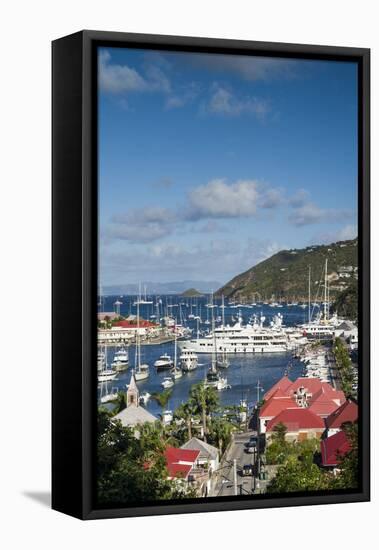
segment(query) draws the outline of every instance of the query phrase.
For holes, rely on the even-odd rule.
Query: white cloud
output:
[[[351,240],[357,237],[358,232],[357,225],[353,224],[348,224],[333,232],[324,232],[317,234],[312,238],[311,243],[327,244],[340,241]]]
[[[353,214],[352,210],[340,209],[342,210],[334,209],[323,209],[311,202],[307,202],[293,211],[288,218],[291,223],[297,226],[302,226],[321,223],[322,222],[334,223],[351,218]]]
[[[258,118],[264,118],[269,110],[268,102],[254,97],[240,98],[235,97],[230,91],[222,87],[216,85],[210,99],[205,108],[205,111],[209,113],[234,117],[244,114],[252,115]]]
[[[122,94],[130,92],[139,92],[156,91],[168,93],[171,89],[170,82],[159,67],[149,66],[145,72],[145,76],[141,75],[137,70],[125,64],[121,65],[112,63],[110,53],[106,50],[102,50],[99,56],[99,84],[101,89],[105,92],[116,94]]]
[[[245,80],[252,81],[262,80],[267,81],[278,78],[293,78],[296,74],[296,69],[298,62],[294,60],[266,57],[262,57],[226,55],[219,55],[215,54],[209,55],[201,54],[203,55],[191,56],[190,62],[194,65],[204,68],[208,71],[220,73],[230,73],[235,74]]]
[[[118,214],[113,216],[110,223],[105,229],[103,236],[104,238],[114,240],[126,240],[132,243],[148,243],[165,237],[171,234],[177,218],[174,212],[169,209],[162,207],[145,207],[147,208],[130,210],[124,213]]]
[[[289,203],[292,207],[297,208],[304,206],[309,200],[309,192],[302,188],[296,191],[293,196],[289,198]]]
[[[207,217],[212,218],[234,218],[251,216],[255,214],[259,197],[258,187],[258,183],[252,180],[240,181],[230,184],[221,179],[215,179],[206,184],[193,189],[189,194],[189,207],[187,214],[187,219],[198,219]]]

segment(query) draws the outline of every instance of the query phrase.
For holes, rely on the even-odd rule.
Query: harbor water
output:
[[[220,372],[227,377],[229,388],[218,392],[221,406],[238,405],[244,399],[251,408],[256,402],[259,394],[259,398],[287,372],[291,379],[295,379],[302,374],[303,364],[289,353],[235,354],[228,355],[230,366]],[[155,320],[154,315],[161,317],[167,314],[175,318],[176,322],[187,326],[193,330],[193,337],[196,337],[197,321],[187,317],[192,314],[201,316],[203,322],[198,326],[202,334],[210,330],[210,325],[204,323],[207,319],[211,319],[212,308],[207,308],[208,296],[191,300],[175,296],[168,297],[152,298],[153,304],[140,304],[140,318]],[[308,311],[296,305],[283,305],[279,307],[271,307],[267,304],[261,304],[235,307],[225,304],[224,315],[226,324],[233,324],[240,314],[245,324],[253,315],[264,316],[266,326],[275,314],[281,313],[285,326],[292,326],[307,321]],[[163,391],[162,382],[165,376],[169,376],[169,370],[157,371],[153,364],[160,356],[166,353],[174,358],[174,341],[155,345],[141,345],[141,362],[150,365],[150,375],[148,379],[138,382],[140,393],[146,392],[150,393]],[[167,408],[173,410],[188,399],[191,386],[204,380],[211,363],[211,354],[198,354],[198,368],[190,373],[183,373],[183,376],[175,381]],[[118,374],[116,379],[99,385],[98,396],[115,390],[126,391],[131,375],[131,371],[135,364],[135,345],[128,347],[129,355],[129,366],[127,370]],[[113,304],[118,299],[121,303],[120,314],[126,317],[136,313],[135,297],[120,297],[110,296],[105,298],[102,307],[102,311],[113,311]],[[160,406],[151,398],[144,407],[156,416],[162,412]],[[215,318],[222,316],[221,300],[217,300],[213,309]],[[112,362],[116,347],[107,347],[108,365]],[[258,382],[263,391],[257,389]],[[180,351],[179,345],[177,351],[179,359]]]

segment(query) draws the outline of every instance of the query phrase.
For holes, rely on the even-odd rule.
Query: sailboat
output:
[[[229,388],[228,382],[226,377],[221,376],[220,372],[217,369],[216,348],[215,327],[214,316],[212,307],[212,328],[213,338],[212,355],[212,359],[211,366],[207,373],[205,378],[204,385],[208,387],[213,387],[219,391]]]
[[[139,329],[139,302],[137,302],[137,324],[136,341],[135,364],[135,369],[134,376],[136,381],[146,380],[149,376],[149,364],[141,364],[141,349]]]
[[[173,379],[176,380],[182,377],[183,374],[181,368],[177,366],[177,335],[175,331],[175,337],[174,360],[174,367],[172,373]]]
[[[228,368],[230,364],[224,347],[222,350],[221,358],[216,360],[217,367],[220,368],[225,369],[223,368]],[[224,302],[224,295],[222,295],[222,307],[221,305],[222,311],[222,328],[224,329],[225,326]],[[223,337],[225,336],[224,334],[224,330],[223,331]],[[214,347],[215,347],[216,350],[216,344]]]
[[[104,361],[102,365],[102,369],[98,372],[98,382],[102,382],[100,383],[107,382],[108,380],[112,380],[117,377],[117,373],[116,371],[112,369],[108,369],[107,359],[107,355],[106,346],[105,348],[104,357]]]

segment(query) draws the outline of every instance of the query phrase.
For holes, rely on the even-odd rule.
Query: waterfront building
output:
[[[120,420],[122,425],[125,427],[137,428],[136,427],[147,422],[153,423],[157,421],[158,419],[144,408],[140,403],[140,397],[138,388],[133,371],[132,373],[130,381],[126,395],[127,405],[121,412],[114,416],[114,420]],[[137,438],[139,437],[138,429],[135,429],[134,433]]]

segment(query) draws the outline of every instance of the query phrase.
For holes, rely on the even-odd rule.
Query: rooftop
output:
[[[298,407],[300,408],[293,408],[287,409],[281,412],[267,423],[267,432],[271,432],[277,424],[282,423],[286,426],[288,431],[291,432],[308,429],[324,429],[324,423],[322,419],[308,409]]]
[[[321,452],[322,462],[323,466],[337,466],[345,454],[351,450],[351,446],[344,431],[341,431],[326,439],[321,441]]]
[[[194,437],[180,447],[182,448],[180,449],[200,451],[200,457],[204,458],[204,457],[213,459],[217,458],[219,454],[219,450],[215,447],[195,437]]]
[[[355,422],[358,417],[358,407],[355,402],[348,399],[339,407],[326,418],[325,423],[327,428],[340,428],[344,422]]]

